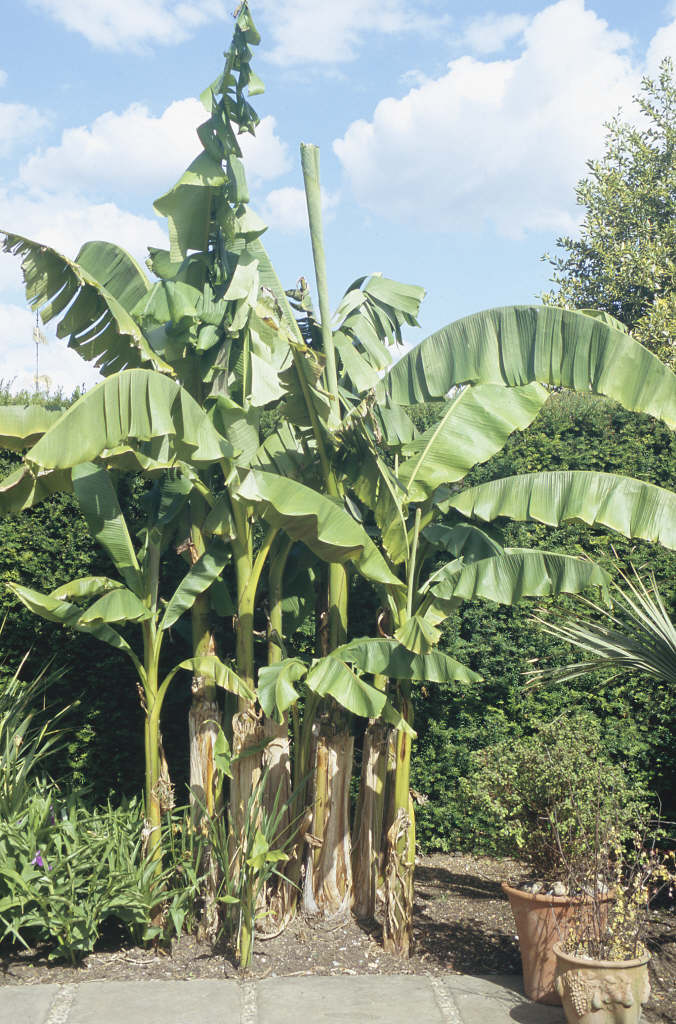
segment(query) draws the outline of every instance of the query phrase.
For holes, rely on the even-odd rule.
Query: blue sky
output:
[[[254,205],[270,226],[264,240],[283,282],[290,288],[301,274],[313,280],[297,145],[303,140],[320,145],[329,279],[334,305],[353,278],[374,271],[426,287],[420,332],[410,331],[410,342],[463,314],[494,305],[532,301],[547,285],[549,270],[540,258],[560,234],[576,231],[575,183],[585,172],[585,160],[603,153],[603,123],[620,108],[629,117],[642,74],[655,72],[662,56],[676,53],[676,0],[560,0],[556,2],[421,0],[257,0],[250,7],[263,38],[253,63],[267,90],[253,101],[262,119],[258,137],[244,150]],[[169,188],[197,152],[198,94],[218,73],[232,33],[231,0],[17,0],[3,13],[0,52],[0,227],[52,244],[73,258],[82,242],[95,237],[117,241],[143,260],[147,244],[162,245],[164,224],[152,211],[152,201]],[[0,258],[0,379],[32,388],[35,363],[31,316],[23,298],[17,261],[3,254]],[[65,390],[97,379],[91,369],[48,332],[48,344],[40,351],[40,372]]]

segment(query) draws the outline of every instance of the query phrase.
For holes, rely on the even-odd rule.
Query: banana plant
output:
[[[119,575],[77,578],[46,594],[18,584],[5,585],[31,612],[51,621],[86,633],[124,653],[131,661],[137,673],[139,698],[144,715],[146,851],[160,873],[162,860],[161,814],[171,807],[171,785],[163,755],[160,725],[162,706],[169,686],[180,670],[203,673],[225,690],[250,699],[254,694],[232,669],[213,655],[183,660],[161,678],[159,666],[163,641],[168,631],[219,576],[230,554],[224,544],[214,540],[204,554],[191,566],[167,601],[160,597],[160,573],[161,555],[177,528],[177,519],[189,491],[179,472],[164,473],[149,494],[147,523],[141,532],[141,546],[135,546],[117,497],[113,474],[102,465],[84,461],[70,471],[73,492],[93,537],[105,550]],[[140,657],[120,630],[132,624],[140,626],[143,653]]]
[[[84,358],[94,362],[109,380],[134,369],[176,379],[197,404],[207,411],[221,436],[232,441],[237,460],[244,465],[258,446],[259,410],[283,394],[277,375],[288,351],[282,337],[268,326],[279,297],[286,306],[286,300],[259,239],[266,226],[248,207],[248,193],[237,135],[254,131],[259,119],[246,98],[262,91],[262,84],[251,68],[251,50],[260,40],[246,3],[238,8],[233,39],[221,74],[202,95],[206,116],[198,131],[203,149],[172,189],[156,201],[155,208],[169,222],[170,250],[150,249],[152,280],[127,252],[108,242],[87,242],[72,262],[48,247],[17,235],[5,235],[4,249],[21,257],[27,296],[33,309],[40,309],[43,320],[58,319],[57,334]],[[191,743],[191,792],[204,789],[217,735],[219,712],[212,680],[198,674],[193,680],[193,697],[189,720]],[[225,489],[230,473],[224,473],[218,483],[207,463],[196,466],[183,552],[188,560],[202,557],[208,540],[204,524],[211,505],[199,495]],[[246,508],[227,498],[228,511],[236,526],[232,538],[239,599],[246,600],[245,588],[254,565],[251,518]],[[198,595],[191,610],[195,657],[215,652],[216,647],[207,595]],[[236,614],[239,669],[251,682],[253,675],[253,625],[247,614]],[[109,389],[105,414],[122,420],[133,431],[118,443],[137,445],[132,422]],[[54,477],[42,470],[38,484],[23,476],[23,490],[57,485]],[[68,448],[70,466],[83,457],[74,438]],[[167,423],[168,433],[180,432],[181,422]],[[287,326],[297,329],[287,306]]]
[[[668,490],[615,475],[590,472],[528,474],[461,490],[460,483],[470,469],[499,451],[513,430],[527,427],[548,397],[547,386],[567,386],[606,395],[633,410],[648,413],[676,426],[676,377],[610,319],[541,307],[514,307],[472,315],[442,329],[415,347],[379,379],[375,391],[380,406],[363,398],[342,428],[349,452],[342,469],[357,499],[369,509],[381,531],[381,546],[390,566],[407,581],[406,596],[393,591],[385,594],[393,636],[415,653],[430,649],[439,637],[438,626],[465,601],[477,597],[507,603],[559,592],[577,593],[594,584],[607,591],[608,575],[587,561],[556,553],[503,548],[482,526],[502,517],[557,525],[573,518],[614,529],[631,538],[653,540],[673,549],[676,545],[676,496]],[[409,943],[412,857],[412,805],[407,809],[407,755],[396,760],[403,777],[394,806],[403,824],[393,842],[389,880],[396,890],[388,893],[385,928],[387,943],[404,953]],[[447,400],[439,421],[418,437],[389,420],[387,431],[375,411],[435,399]],[[425,561],[442,550],[453,557],[425,578]],[[404,691],[399,708],[406,714],[410,706]],[[389,449],[391,467],[381,454]]]
[[[318,156],[310,146],[302,154],[319,293],[320,320],[306,319],[311,338],[302,335],[259,238],[265,227],[246,206],[248,197],[235,130],[253,131],[257,119],[244,94],[261,90],[250,66],[251,48],[259,39],[246,5],[241,5],[225,70],[204,96],[209,116],[199,132],[204,151],[155,207],[169,222],[170,250],[152,250],[150,264],[159,281],[153,284],[127,253],[103,243],[88,243],[72,264],[49,248],[9,235],[4,246],[22,257],[29,299],[45,318],[60,317],[59,332],[86,358],[95,360],[105,374],[153,374],[169,383],[174,375],[208,414],[215,431],[235,448],[233,463],[217,487],[208,458],[194,471],[188,551],[200,554],[213,531],[232,545],[237,579],[237,646],[240,675],[253,681],[253,610],[263,569],[277,577],[291,523],[318,526],[320,515],[286,499],[280,512],[269,497],[272,475],[315,481],[319,495],[348,516],[350,531],[360,504],[370,510],[381,533],[382,566],[393,578],[376,582],[391,613],[393,634],[404,647],[424,649],[435,641],[438,624],[464,599],[480,593],[512,601],[539,587],[582,587],[589,576],[578,566],[559,571],[550,559],[536,570],[527,552],[493,552],[484,568],[472,568],[467,555],[443,577],[422,585],[426,530],[458,500],[457,485],[472,465],[498,451],[512,430],[525,428],[546,398],[548,385],[592,390],[675,424],[674,376],[612,323],[549,307],[514,307],[477,314],[441,329],[388,370],[388,342],[400,340],[402,325],[413,323],[423,291],[375,276],[354,282],[333,321],[328,306],[319,205]],[[360,566],[376,564],[366,544],[343,544],[333,529],[320,542],[332,561],[327,607],[329,652],[343,644],[347,631],[347,581],[343,566],[356,549]],[[133,418],[123,418],[129,437],[119,430],[116,458],[134,461],[162,458],[161,442],[134,432]],[[553,500],[554,516],[579,516],[602,522],[622,484],[614,477],[601,504],[580,506],[584,485],[565,502]],[[418,438],[404,412],[407,404],[451,395],[440,425]],[[490,516],[531,517],[530,493],[521,484],[490,500]],[[10,489],[13,496],[50,487],[66,465],[43,466],[36,460]],[[624,529],[637,536],[651,531],[650,515],[635,515],[646,495],[625,492]],[[260,408],[277,402],[288,423],[262,446],[258,429]],[[192,608],[194,637],[213,649],[207,603],[199,596]],[[253,514],[267,516],[268,531],[260,550],[253,550]],[[242,701],[242,744],[248,743],[256,725],[252,707]],[[349,466],[354,437],[361,428],[367,457]],[[197,678],[193,686],[210,720],[209,687]],[[192,451],[170,451],[169,459],[189,462]],[[334,716],[332,733],[346,733],[346,723]],[[112,391],[104,412],[119,416]],[[400,809],[405,809],[407,786],[399,782]],[[399,711],[408,714],[405,690],[401,690]],[[383,445],[390,450],[394,471],[382,455]],[[70,458],[79,457],[69,440]]]

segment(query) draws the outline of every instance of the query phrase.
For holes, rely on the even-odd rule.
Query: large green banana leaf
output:
[[[395,679],[400,679],[447,683],[455,681],[469,683],[481,681],[481,676],[443,652],[436,650],[424,655],[417,655],[401,646],[396,640],[383,638],[358,638],[338,648],[332,653],[343,660],[353,664],[362,672],[382,675]]]
[[[297,479],[302,476],[307,480],[312,471],[311,464],[313,456],[312,441],[308,434],[292,427],[289,423],[283,422],[260,443],[249,463],[252,468],[272,472],[278,475]]]
[[[186,390],[164,375],[146,369],[131,369],[107,378],[75,402],[46,433],[27,454],[26,460],[30,465],[46,468],[67,468],[98,457],[103,452],[130,441],[149,441],[155,438],[170,438],[175,456],[185,462],[205,465],[228,458],[232,452],[230,445],[215,429],[208,416]]]
[[[113,243],[102,241],[91,241],[84,244],[78,253],[75,262],[112,296],[127,312],[131,312],[152,286],[144,271],[133,257],[121,247]]]
[[[533,520],[555,526],[569,519],[579,519],[590,525],[601,524],[617,531],[629,538],[655,541],[671,549],[676,549],[676,493],[643,481],[606,473],[582,471],[561,471],[529,474],[499,479],[470,488],[450,500],[449,505],[467,516],[489,521],[504,516],[520,521]]]
[[[81,577],[62,585],[51,592],[49,596],[58,600],[74,601],[97,598],[112,590],[122,588],[123,584],[119,581],[106,577],[93,577]]]
[[[88,243],[81,252],[85,264],[70,260],[53,249],[21,236],[4,233],[3,250],[21,257],[27,298],[33,309],[39,309],[44,323],[60,316],[57,332],[59,338],[68,337],[68,345],[88,361],[93,361],[105,376],[127,368],[148,365],[165,373],[173,372],[167,363],[156,353],[115,292],[126,301],[141,287],[140,271],[129,255],[107,243]],[[86,266],[92,267],[115,290],[109,290]]]
[[[432,621],[432,616],[424,614],[412,614],[404,623],[395,630],[395,638],[406,650],[420,656],[429,656],[441,638],[441,634]]]
[[[497,554],[502,554],[504,550],[501,544],[482,530],[470,523],[458,523],[450,526],[444,523],[434,523],[424,528],[422,536],[434,547],[446,550],[456,558],[462,557],[465,563],[491,557]]]
[[[421,589],[422,594],[426,593],[443,602],[452,602],[482,598],[505,604],[514,604],[526,597],[543,597],[564,593],[578,593],[589,587],[596,586],[606,590],[610,582],[608,574],[599,566],[588,560],[569,555],[518,548],[505,548],[504,553],[467,564],[450,563],[432,574]]]
[[[17,406],[0,406],[0,448],[16,451],[21,451],[32,446],[62,415],[61,411],[49,410],[37,405]]]
[[[5,583],[6,587],[33,613],[47,620],[90,634],[116,648],[131,654],[131,649],[125,639],[109,626],[98,623],[87,623],[81,621],[81,609],[76,605],[54,597],[14,583]]]
[[[417,314],[424,295],[424,288],[405,284],[386,278],[379,274],[358,279],[348,288],[333,318],[339,324],[332,335],[344,372],[355,391],[363,392],[376,386],[380,371],[391,364],[393,347],[402,343],[401,327],[405,324],[417,327]]]
[[[49,470],[33,474],[27,466],[23,465],[0,482],[0,513],[9,514],[20,512],[37,504],[46,498],[56,493],[72,491],[71,470]]]
[[[676,376],[650,352],[622,331],[586,314],[548,306],[515,306],[488,310],[461,319],[435,332],[406,354],[383,376],[377,390],[378,397],[388,395],[398,404],[409,405],[446,396],[456,386],[468,383],[489,383],[520,386],[533,381],[606,395],[631,410],[648,413],[676,429]]]
[[[133,592],[124,588],[110,590],[95,601],[81,613],[79,624],[97,625],[120,624],[143,621],[151,617],[152,612]]]
[[[245,681],[229,666],[223,662],[215,655],[204,655],[185,660],[168,673],[162,682],[162,690],[166,690],[169,684],[179,670],[185,670],[193,675],[202,676],[213,680],[215,684],[226,691],[251,701],[255,700],[255,694]]]
[[[351,560],[365,577],[390,586],[403,587],[401,581],[392,573],[383,557],[362,526],[354,520],[338,501],[323,495],[294,480],[257,470],[251,470],[237,490],[237,496],[246,503],[256,506],[264,518],[274,527],[283,529],[291,538],[302,542],[319,557],[327,561],[344,562]]]
[[[520,387],[508,388],[496,385],[478,385],[466,388],[450,402],[441,419],[417,439],[404,445],[402,450],[405,460],[400,465],[397,477],[407,490],[409,500],[422,501],[431,495],[440,484],[461,480],[473,466],[486,461],[503,448],[510,434],[515,430],[525,429],[533,420],[548,398],[548,392],[540,384],[535,383]]]
[[[160,629],[167,629],[175,623],[179,617],[191,608],[199,595],[205,592],[218,577],[227,563],[230,553],[228,546],[217,539],[213,539],[207,550],[195,564],[191,566],[188,572],[181,581],[168,603],[160,624]]]
[[[284,712],[298,700],[299,694],[294,684],[304,678],[308,670],[308,666],[298,658],[287,658],[277,663],[261,667],[258,674],[257,698],[266,716],[276,718],[279,722],[283,721]]]
[[[166,193],[155,201],[154,208],[161,215],[167,218],[169,231],[171,261],[181,263],[189,249],[204,251],[207,247],[213,194],[227,183],[228,177],[220,161],[203,152],[189,166],[175,185]]]
[[[298,659],[292,658],[262,669],[259,675],[258,698],[265,713],[281,721],[285,710],[297,701],[299,695],[294,684],[304,678],[308,688],[319,696],[330,696],[349,711],[363,717],[379,717],[387,701],[386,694],[365,682],[337,653],[333,653],[317,661],[310,667]]]
[[[308,666],[299,659],[292,657],[260,670],[257,696],[265,714],[282,722],[285,711],[298,700],[299,696],[295,684],[304,679],[309,690],[322,697],[330,697],[351,713],[368,718],[382,717],[397,728],[415,736],[414,731],[388,700],[385,693],[368,683],[350,666],[365,653],[357,646],[349,658],[342,658],[343,650],[348,651],[349,644]],[[375,653],[375,664],[383,661],[382,656]]]
[[[107,552],[116,568],[132,592],[138,596],[144,591],[141,573],[134,546],[127,528],[110,475],[105,469],[92,463],[83,463],[74,467],[72,471],[73,488],[81,510],[92,536]]]
[[[310,690],[320,696],[330,696],[350,712],[362,717],[375,718],[380,716],[387,701],[386,694],[367,683],[342,659],[331,654],[316,662],[307,674],[306,684]]]

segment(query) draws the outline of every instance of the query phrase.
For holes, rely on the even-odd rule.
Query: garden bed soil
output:
[[[519,866],[512,861],[461,854],[436,854],[419,858],[416,869],[413,955],[404,961],[383,952],[380,925],[347,920],[339,923],[297,918],[280,936],[256,940],[252,967],[247,977],[260,979],[273,976],[395,974],[519,974],[522,970],[510,907],[500,888],[500,880],[519,877]],[[227,952],[219,952],[185,934],[167,953],[114,944],[114,936],[108,936],[99,949],[77,967],[48,963],[46,950],[32,952],[0,947],[0,984],[29,984],[108,980],[173,979],[235,977],[240,975]],[[651,972],[652,996],[644,1015],[649,1024],[671,1024],[676,1018],[676,917],[672,910],[662,908],[651,914],[648,944],[652,953]]]

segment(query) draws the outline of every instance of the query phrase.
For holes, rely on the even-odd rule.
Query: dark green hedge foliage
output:
[[[618,761],[628,761],[645,784],[660,797],[665,817],[676,818],[673,780],[676,775],[676,753],[673,742],[676,696],[647,678],[594,676],[556,687],[528,690],[524,676],[535,657],[556,665],[573,659],[564,644],[544,635],[529,619],[536,606],[532,601],[513,609],[483,601],[465,605],[458,617],[446,625],[442,646],[481,674],[485,681],[474,688],[421,686],[416,695],[417,740],[414,747],[412,785],[430,800],[417,809],[417,836],[424,849],[495,848],[496,836],[474,820],[460,791],[461,780],[470,777],[470,752],[504,739],[529,734],[536,719],[550,720],[574,709],[588,710],[598,717],[609,753]],[[563,392],[553,397],[528,432],[513,436],[503,451],[486,465],[476,468],[466,483],[476,483],[516,473],[553,469],[588,469],[625,474],[676,489],[676,440],[670,430],[646,416],[636,416],[605,400]],[[631,543],[608,531],[575,523],[556,530],[537,524],[504,524],[505,543],[578,553],[586,552],[612,571],[616,554],[623,569],[632,564],[654,572],[663,597],[672,614],[676,613],[676,556],[649,543]],[[434,409],[421,411],[428,420]]]

